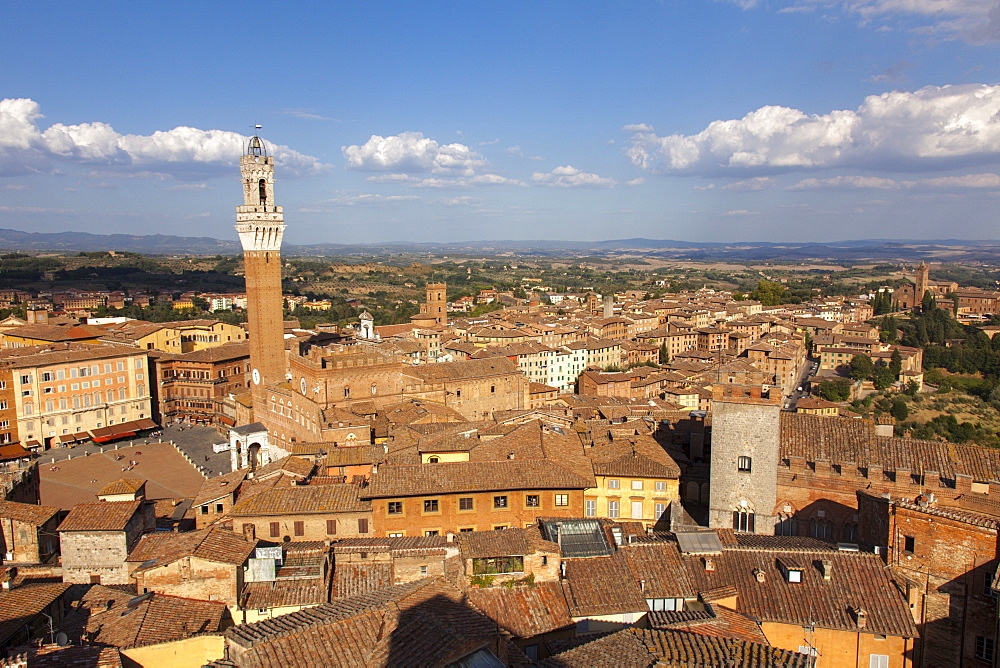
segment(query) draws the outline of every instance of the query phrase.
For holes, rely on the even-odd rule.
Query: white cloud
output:
[[[362,194],[348,194],[344,193],[298,209],[297,213],[326,213],[333,209],[343,207],[372,207],[393,206],[412,201],[422,201],[421,197],[414,195],[396,195]]]
[[[774,186],[776,182],[772,177],[755,177],[750,179],[739,181],[722,186],[722,189],[727,190],[741,192],[747,192],[758,191],[770,188]]]
[[[184,184],[180,184],[164,188],[164,190],[173,191],[186,191],[191,192],[204,191],[208,187],[206,183],[188,183]]]
[[[862,25],[876,25],[876,30],[889,31],[897,27],[894,22],[919,34],[938,34],[947,38],[958,37],[974,44],[980,44],[1000,39],[1000,4],[993,0],[801,0],[787,9],[807,9],[840,10],[850,16],[857,17]],[[754,4],[753,0],[735,0],[740,4]],[[912,28],[914,21],[919,25]]]
[[[457,143],[442,145],[418,132],[403,132],[398,135],[386,137],[373,134],[364,145],[342,146],[342,151],[348,162],[347,168],[364,171],[388,171],[408,173],[423,172],[460,176],[472,176],[478,168],[487,164],[484,158],[464,144]]]
[[[586,173],[571,166],[558,166],[549,173],[538,172],[532,173],[532,180],[537,184],[549,187],[560,187],[564,188],[575,187],[611,187],[617,185],[617,181],[591,173]]]
[[[766,105],[737,120],[713,121],[699,134],[660,136],[645,131],[634,135],[627,153],[633,164],[658,173],[679,173],[772,172],[822,168],[891,166],[897,169],[932,169],[1000,156],[1000,86],[970,84],[939,87],[929,86],[913,92],[892,92],[866,98],[857,110],[838,110],[822,115],[808,115],[797,109]]]
[[[826,179],[808,178],[786,188],[786,190],[832,190],[865,189],[892,190],[900,187],[899,182],[892,179],[866,176],[840,176]]]
[[[450,207],[461,206],[471,206],[478,205],[480,201],[475,198],[467,196],[458,196],[460,197],[442,198],[435,201],[442,205]]]
[[[526,184],[522,181],[505,177],[495,174],[483,174],[472,176],[467,178],[449,179],[431,178],[423,179],[413,183],[413,187],[430,188],[462,188],[480,186],[525,186]]]
[[[406,174],[394,173],[389,174],[370,176],[366,178],[366,181],[377,183],[404,183],[419,180]]]
[[[826,179],[806,178],[784,189],[788,190],[847,190],[860,189],[895,190],[951,189],[955,190],[970,189],[1000,189],[1000,175],[993,173],[982,173],[957,176],[940,177],[914,180],[897,180],[877,177],[852,175],[835,177]]]
[[[653,132],[654,130],[653,126],[643,123],[638,124],[629,124],[622,127],[622,131],[629,132]]]
[[[35,214],[39,213],[46,214],[59,214],[76,213],[75,210],[62,208],[54,208],[27,206],[12,206],[0,205],[0,212],[15,213],[30,213]]]
[[[123,172],[144,171],[151,174],[178,176],[207,171],[231,170],[248,138],[234,132],[202,129],[181,126],[168,131],[157,131],[150,135],[120,134],[106,123],[96,122],[68,125],[55,123],[42,131],[37,122],[43,117],[38,103],[30,99],[0,99],[0,176],[33,173],[52,173],[57,163],[97,166]],[[322,172],[328,167],[315,158],[301,154],[284,146],[269,145],[285,175],[298,175]]]
[[[0,186],[0,190],[17,191],[25,191],[30,190],[28,186],[21,184],[7,184]]]
[[[730,216],[739,216],[754,215],[756,212],[741,209],[739,210],[731,210],[724,213],[723,215]]]
[[[307,120],[335,121],[337,119],[320,115],[310,110],[304,109],[287,109],[280,113]]]

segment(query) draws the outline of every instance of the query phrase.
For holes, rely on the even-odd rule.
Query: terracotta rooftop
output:
[[[471,588],[466,592],[470,601],[503,628],[516,637],[528,637],[574,626],[574,621],[570,614],[561,584],[557,582],[545,582],[526,587],[505,588],[507,587]]]
[[[794,541],[770,541],[770,536],[756,536],[753,545],[729,547],[732,531],[718,531],[725,546],[722,554],[714,556],[714,571],[707,571],[701,557],[680,555],[695,591],[705,591],[726,585],[733,585],[738,592],[738,610],[761,621],[855,631],[859,629],[851,610],[862,606],[869,612],[864,632],[905,637],[916,637],[916,631],[908,606],[897,583],[893,582],[878,556],[871,553],[840,552],[828,545],[819,550],[811,549],[812,542],[801,542],[797,548]],[[789,583],[777,563],[780,558],[803,566],[801,582]],[[832,577],[826,581],[818,565],[824,561],[830,562]],[[755,576],[758,571],[763,574],[763,583]]]
[[[522,556],[534,552],[529,545],[528,532],[532,529],[513,528],[493,531],[476,531],[456,534],[455,538],[464,559],[509,556]]]
[[[498,654],[502,662],[518,653],[510,649],[509,636],[499,629],[493,621],[465,602],[463,592],[443,578],[427,578],[421,580],[339,599],[329,603],[259,622],[232,627],[224,633],[229,643],[240,648],[240,665],[246,668],[280,665],[285,666],[342,665],[358,666],[381,665],[445,665],[486,646]]]
[[[584,636],[576,647],[541,661],[538,665],[565,668],[620,668],[624,666],[739,666],[747,668],[813,668],[816,659],[805,654],[775,648],[764,644],[669,630],[628,628],[608,635]]]
[[[100,496],[128,494],[134,494],[144,487],[147,480],[139,478],[122,478],[106,485],[96,493]]]
[[[803,457],[807,461],[825,460],[835,464],[849,463],[862,467],[877,465],[888,471],[906,469],[916,473],[922,471],[937,471],[942,478],[953,480],[957,474],[969,475],[976,480],[984,481],[1000,479],[1000,460],[995,449],[969,444],[956,444],[933,441],[876,436],[870,424],[863,420],[781,412],[780,458],[787,459],[792,456]]]
[[[548,461],[515,459],[499,461],[476,461],[394,466],[382,466],[372,475],[370,485],[360,493],[363,498],[372,498],[454,493],[460,492],[538,489],[585,489],[594,486],[593,478],[587,479]]]
[[[36,647],[24,648],[24,655],[27,661],[26,665],[35,668],[121,668],[122,664],[121,656],[118,648],[97,646],[61,646],[53,644]]]
[[[139,509],[143,502],[139,500],[132,501],[106,502],[87,504],[80,504],[74,507],[59,526],[57,531],[120,531],[124,530],[129,521]]]
[[[79,606],[69,614],[59,628],[77,642],[85,635],[94,643],[126,648],[183,639],[197,633],[218,632],[228,614],[226,604],[219,602],[198,600],[153,593],[136,595],[111,587],[94,585],[83,597]]]
[[[422,365],[407,368],[403,374],[418,378],[426,383],[435,383],[514,374],[521,375],[517,365],[507,358],[501,357],[475,360],[464,360],[452,362]]]
[[[55,507],[21,503],[4,500],[0,500],[0,518],[9,519],[30,524],[36,526],[42,526],[54,516],[59,513],[60,509]]]
[[[139,570],[160,567],[184,557],[195,557],[219,563],[235,565],[242,565],[253,552],[258,542],[228,530],[214,527],[196,531],[176,533],[172,532],[157,532],[144,535],[133,549],[127,558],[128,562],[140,562]]]
[[[327,485],[313,485],[275,488],[264,491],[244,501],[240,501],[228,514],[233,517],[249,517],[291,514],[317,514],[347,512],[371,512],[371,503],[365,499],[367,490],[360,490],[357,485],[346,483]]]
[[[65,594],[71,585],[66,583],[27,585],[10,590],[0,591],[0,645],[5,644],[11,637],[22,629],[29,620],[38,615],[48,606]]]

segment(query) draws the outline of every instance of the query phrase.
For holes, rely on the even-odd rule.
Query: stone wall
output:
[[[754,514],[754,533],[774,534],[780,435],[779,430],[780,405],[768,399],[761,398],[759,388],[749,388],[757,395],[748,397],[714,396],[713,414],[709,511],[709,526],[713,528],[733,528],[733,511],[740,510]],[[750,471],[739,470],[740,457],[750,457]]]

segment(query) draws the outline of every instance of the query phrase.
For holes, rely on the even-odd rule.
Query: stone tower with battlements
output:
[[[446,283],[428,283],[426,286],[426,301],[424,311],[428,314],[432,315],[436,324],[446,324],[448,315],[447,310],[447,288]]]
[[[777,496],[777,475],[780,453],[780,392],[776,387],[771,393],[773,397],[763,396],[760,387],[716,384],[713,388],[709,520],[710,528],[731,528],[741,531],[767,535],[774,535]]]
[[[283,313],[280,248],[285,227],[282,208],[274,202],[274,157],[268,154],[264,142],[256,135],[249,141],[240,161],[240,166],[244,195],[244,203],[237,207],[236,227],[244,253],[244,266],[247,297],[252,392],[256,417],[264,409],[266,385],[285,381],[286,366],[283,330]]]

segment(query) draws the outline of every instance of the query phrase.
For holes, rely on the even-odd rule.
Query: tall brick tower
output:
[[[447,304],[446,283],[430,283],[426,285],[426,295],[425,312],[433,316],[436,324],[447,324]]]
[[[266,385],[284,381],[286,368],[283,334],[283,307],[281,289],[281,269],[280,248],[285,228],[282,207],[275,204],[273,186],[274,157],[268,154],[264,143],[257,135],[249,140],[240,164],[244,193],[244,204],[237,207],[236,226],[244,252],[244,261],[248,316],[252,389],[256,417],[266,404],[264,394]]]
[[[923,260],[917,268],[915,273],[914,290],[914,299],[913,306],[915,310],[920,308],[924,295],[929,288],[929,267]]]

